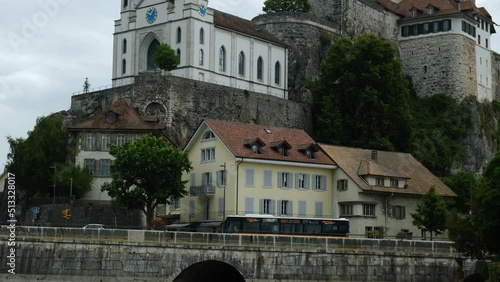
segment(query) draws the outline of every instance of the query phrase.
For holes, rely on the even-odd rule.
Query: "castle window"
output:
[[[226,51],[224,46],[221,46],[220,50],[219,51],[219,70],[223,72],[227,71],[226,70]]]
[[[488,39],[485,39],[485,47],[488,48],[489,48],[488,44],[489,45],[488,43]]]
[[[258,80],[262,80],[263,78],[263,61],[262,57],[259,57],[257,61],[257,78]]]
[[[199,38],[199,42],[202,46],[204,43],[204,30],[202,27],[200,30]]]
[[[204,63],[204,54],[202,49],[200,49],[199,54],[199,65],[203,65]]]
[[[281,68],[280,62],[279,61],[275,63],[275,79],[274,83],[279,85],[280,84]]]
[[[126,72],[126,61],[124,58],[122,61],[122,74],[125,74]]]
[[[245,55],[243,51],[242,50],[239,54],[238,75],[243,76],[245,75]]]
[[[478,42],[477,40],[478,45],[481,45],[481,37],[482,36],[478,35]]]
[[[122,51],[124,55],[127,51],[127,40],[125,39],[123,39],[122,50]]]
[[[180,64],[181,60],[181,50],[179,49],[177,49],[177,56]]]
[[[424,73],[427,73],[427,66],[424,66]]]
[[[176,41],[177,43],[181,43],[182,35],[182,31],[180,27],[178,27],[177,30],[176,37]]]
[[[128,0],[124,0],[123,2],[123,6],[125,9],[128,5]]]

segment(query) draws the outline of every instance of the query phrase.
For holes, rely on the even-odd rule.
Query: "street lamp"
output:
[[[54,169],[53,186],[53,204],[55,204],[55,199],[56,195],[55,197],[56,189],[56,172],[57,168],[55,164],[54,165],[49,167],[49,168],[53,168]]]

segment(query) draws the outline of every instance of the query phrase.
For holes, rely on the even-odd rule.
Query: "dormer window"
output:
[[[288,156],[288,150],[292,148],[292,146],[285,140],[280,140],[282,141],[277,141],[271,142],[270,147],[274,149],[276,151],[283,156]]]
[[[109,124],[115,124],[118,119],[118,114],[114,112],[109,112],[106,116],[105,122]]]
[[[315,159],[315,153],[319,151],[319,147],[317,144],[311,143],[312,144],[307,144],[299,145],[299,146],[298,150],[304,154],[310,159]]]
[[[288,156],[288,154],[287,150],[284,146],[280,146],[277,148],[279,153],[284,156]]]
[[[211,140],[215,139],[215,134],[211,131],[207,131],[209,132],[206,132],[203,136],[202,140]]]
[[[265,144],[261,139],[257,138],[255,139],[250,139],[245,141],[245,147],[250,148],[256,154],[261,154],[261,148],[265,146]]]
[[[436,11],[435,7],[432,5],[428,5],[427,8],[427,14],[430,15],[434,14]]]
[[[419,13],[418,9],[414,8],[410,10],[411,14],[411,17],[416,17],[420,14]]]

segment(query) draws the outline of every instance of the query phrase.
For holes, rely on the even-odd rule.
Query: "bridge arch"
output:
[[[245,282],[245,280],[239,271],[235,268],[229,264],[220,261],[212,260],[207,260],[192,265],[182,271],[172,282],[196,282],[200,281],[209,282]]]

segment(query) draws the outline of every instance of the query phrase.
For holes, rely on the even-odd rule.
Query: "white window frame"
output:
[[[363,204],[363,215],[366,216],[371,216],[375,217],[376,215],[375,211],[376,209],[376,204]]]
[[[94,150],[95,148],[95,133],[87,133],[86,136],[86,150]]]
[[[109,144],[111,144],[111,134],[107,133],[105,133],[101,135],[101,146],[102,150],[109,150]]]
[[[273,212],[271,210],[271,206],[272,200],[270,199],[263,199],[263,206],[262,210],[263,214],[273,214]]]
[[[110,168],[111,164],[111,160],[109,159],[102,159],[100,162],[100,175],[103,176],[110,176],[111,174]],[[106,164],[108,165],[105,165]]]
[[[205,148],[201,149],[201,161],[202,163],[209,162],[214,162],[215,160],[215,147],[210,147],[212,148]]]
[[[126,142],[126,134],[117,134],[116,143],[119,146],[121,146],[125,144]]]
[[[314,182],[313,189],[317,191],[326,191],[326,184],[327,178],[326,180],[326,175],[314,175]]]
[[[351,216],[353,215],[354,205],[352,204],[340,204],[340,216]]]

